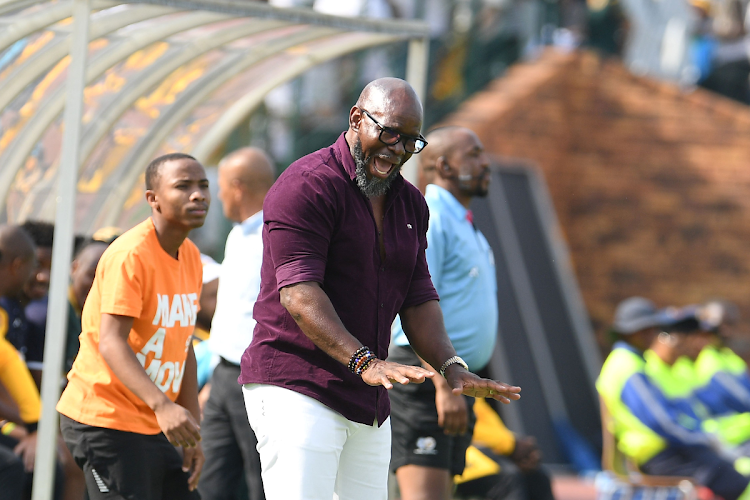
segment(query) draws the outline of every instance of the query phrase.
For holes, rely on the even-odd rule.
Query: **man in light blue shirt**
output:
[[[265,499],[260,474],[260,462],[256,447],[257,441],[248,421],[241,388],[237,381],[240,374],[240,358],[251,341],[255,324],[252,311],[260,289],[260,273],[263,251],[262,237],[263,221],[262,207],[266,194],[274,181],[274,169],[271,161],[263,151],[255,148],[243,148],[227,156],[219,165],[219,196],[226,217],[237,223],[228,236],[225,248],[225,255],[220,269],[216,308],[211,325],[211,333],[208,341],[211,351],[220,357],[212,376],[210,394],[204,409],[201,431],[206,461],[198,488],[203,500],[235,499],[243,472],[250,500]]]
[[[481,370],[489,361],[495,345],[498,323],[497,288],[493,253],[486,239],[474,225],[469,207],[473,196],[487,196],[490,179],[489,162],[479,138],[471,131],[460,127],[442,127],[427,135],[428,146],[420,157],[420,172],[434,171],[433,184],[427,185],[425,196],[430,212],[426,257],[433,283],[439,295],[446,329],[456,351],[471,371]],[[453,394],[444,377],[436,377],[422,384],[396,385],[390,391],[393,438],[391,468],[396,473],[402,500],[449,498],[453,475],[462,473],[465,463],[465,452],[471,440],[474,418],[470,403],[463,396]],[[422,365],[433,371],[441,368],[427,366],[411,349],[397,316],[392,329],[393,335],[389,359],[403,364]]]

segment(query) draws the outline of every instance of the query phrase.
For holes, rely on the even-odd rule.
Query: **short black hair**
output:
[[[52,248],[54,235],[54,224],[48,222],[28,220],[21,225],[21,228],[29,235],[36,246],[44,248]]]
[[[94,245],[103,245],[108,247],[111,243],[111,241],[104,241],[97,239],[85,237],[75,249],[73,256],[73,260],[77,259],[83,252],[87,247]]]
[[[162,165],[167,162],[176,160],[187,159],[198,162],[194,157],[184,153],[170,153],[156,158],[150,162],[146,170],[145,177],[146,190],[153,190],[160,174],[160,170]]]

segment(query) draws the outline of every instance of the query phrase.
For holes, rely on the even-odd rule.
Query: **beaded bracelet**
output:
[[[356,365],[359,360],[361,360],[364,355],[369,352],[369,348],[365,346],[362,346],[353,353],[347,365],[348,369],[355,374]]]
[[[347,365],[351,372],[360,375],[367,368],[373,359],[377,359],[375,355],[367,346],[363,346],[353,353]]]
[[[364,372],[374,360],[379,359],[373,354],[372,356],[367,358],[362,365],[357,374],[361,376]]]
[[[364,372],[372,361],[372,360],[377,359],[375,355],[371,352],[369,350],[364,356],[357,364],[355,370],[355,374],[360,375]]]

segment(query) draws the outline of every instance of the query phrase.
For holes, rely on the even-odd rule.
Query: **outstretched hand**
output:
[[[497,381],[482,378],[466,370],[457,363],[448,367],[445,372],[448,383],[452,389],[453,394],[462,394],[473,397],[488,398],[492,398],[503,403],[507,404],[514,400],[520,399],[520,394],[521,388],[517,386],[513,386]]]
[[[404,385],[410,383],[423,383],[425,379],[434,377],[435,373],[420,367],[401,364],[379,359],[374,359],[362,374],[363,381],[369,385],[374,386],[382,385],[387,389],[391,389],[393,386],[392,382],[396,382]]]

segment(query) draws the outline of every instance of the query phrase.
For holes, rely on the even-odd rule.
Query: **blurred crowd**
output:
[[[650,0],[587,0],[587,44],[607,55],[621,55],[628,66],[634,73],[678,82],[685,87],[698,85],[743,103],[750,104],[750,48],[748,2],[741,0],[668,0],[657,2]]]
[[[597,385],[605,415],[605,432],[613,436],[615,448],[605,453],[604,466],[624,475],[637,471],[654,476],[688,477],[701,488],[703,498],[719,497],[728,500],[747,498],[750,469],[750,376],[746,362],[726,345],[738,334],[739,311],[733,303],[715,299],[704,304],[659,309],[649,299],[632,297],[618,304],[611,332],[614,342],[613,348],[603,366]],[[631,467],[617,469],[614,453],[623,457]]]
[[[39,391],[44,367],[44,350],[54,226],[46,222],[28,221],[20,226],[0,226],[0,344],[0,491],[9,498],[29,498],[37,441],[37,427],[41,407]],[[61,384],[78,351],[78,336],[81,331],[81,316],[83,305],[93,282],[98,261],[106,248],[119,234],[118,229],[106,228],[89,237],[79,236],[75,238],[74,258],[70,270],[70,282],[68,290],[68,319],[66,330],[64,372],[60,376]],[[84,487],[82,472],[73,461],[65,445],[60,442],[58,446],[58,472],[56,476],[56,498],[71,500],[82,498]]]

